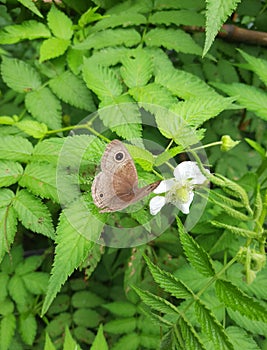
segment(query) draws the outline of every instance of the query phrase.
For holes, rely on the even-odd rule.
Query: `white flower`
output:
[[[177,206],[184,214],[188,214],[190,205],[193,200],[194,195],[193,190],[196,185],[200,185],[204,183],[207,179],[200,171],[199,167],[195,162],[189,161],[184,161],[177,166],[174,170],[174,177],[176,178],[161,181],[159,185],[153,192],[157,194],[166,193],[165,197],[161,196],[156,196],[152,198],[149,205],[150,207],[150,212],[152,215],[156,215],[166,203],[171,203]],[[210,171],[206,169],[207,173]]]

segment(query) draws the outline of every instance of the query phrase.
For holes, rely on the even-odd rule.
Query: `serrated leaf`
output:
[[[25,307],[28,296],[28,292],[25,287],[21,276],[14,274],[10,279],[9,281],[8,288],[9,293],[11,297],[15,302],[18,305],[23,306]]]
[[[215,349],[220,350],[235,350],[229,339],[221,324],[220,324],[216,318],[208,308],[199,300],[195,304],[195,311],[202,329],[203,333],[211,340],[213,344]]]
[[[101,308],[104,302],[104,300],[94,293],[90,291],[86,291],[82,290],[83,291],[78,291],[75,293],[73,295],[71,299],[71,303],[74,308],[94,308],[101,305]]]
[[[69,46],[70,46],[70,40],[65,39],[61,38],[56,38],[52,37],[54,38],[50,38],[43,41],[40,47],[40,59],[39,59],[41,63],[47,60],[55,58],[60,56],[64,54]]]
[[[63,145],[65,140],[64,138],[50,138],[38,143],[37,144],[34,148],[33,152],[32,159],[35,162],[47,162],[56,166],[58,162],[58,158]]]
[[[132,157],[143,169],[147,171],[151,171],[153,169],[154,159],[153,154],[149,151],[145,149],[140,148],[134,145],[128,144],[126,144],[126,146],[130,153]]]
[[[120,96],[123,90],[120,82],[114,71],[109,68],[98,65],[94,66],[91,64],[90,59],[85,59],[83,69],[83,78],[88,88],[95,92],[98,97],[102,100],[106,98],[113,98],[117,96]]]
[[[108,333],[115,334],[120,334],[129,333],[134,331],[136,327],[136,319],[135,317],[132,317],[128,318],[117,318],[117,319],[106,322],[104,326],[104,331]]]
[[[170,68],[167,71],[163,69],[158,70],[155,78],[155,82],[160,84],[164,86],[168,89],[175,95],[185,100],[193,97],[200,98],[201,96],[205,96],[205,98],[210,97],[218,96],[214,89],[213,89],[202,80],[198,77],[190,73],[181,70]]]
[[[4,160],[0,160],[0,187],[7,187],[17,182],[21,177],[23,173],[23,169],[20,163],[19,163],[12,161]]]
[[[26,313],[28,314],[21,314],[19,317],[19,331],[21,336],[23,340],[26,344],[31,346],[33,344],[37,331],[37,322],[33,314]]]
[[[106,66],[111,67],[109,66],[114,66],[120,62],[121,62],[124,56],[128,54],[129,54],[129,50],[132,50],[124,47],[111,47],[96,51],[88,59],[91,63],[91,64],[95,66],[99,64],[102,66]]]
[[[104,224],[96,219],[88,210],[87,208],[82,208],[80,203],[76,203],[71,207],[64,210],[61,215],[59,225],[57,229],[55,257],[52,271],[52,275],[49,281],[47,294],[43,305],[42,314],[46,312],[48,308],[63,284],[71,273],[86,259],[90,251],[94,245],[93,241],[89,240],[91,236],[94,240],[97,235],[99,237],[101,231]]]
[[[107,17],[108,16],[103,16],[99,13],[95,12],[98,10],[98,7],[91,8],[91,6],[87,11],[82,14],[78,21],[78,25],[81,27],[84,27],[88,24],[93,22],[98,21],[103,18]]]
[[[252,111],[261,118],[266,121],[267,119],[267,97],[265,92],[253,86],[249,86],[245,84],[239,83],[226,84],[220,83],[213,83],[213,85],[228,94],[228,95],[236,97],[237,102],[247,109]]]
[[[26,7],[35,14],[41,18],[43,18],[43,16],[34,3],[30,0],[18,0],[20,3]]]
[[[65,337],[64,341],[63,350],[71,350],[69,349],[77,350],[81,350],[80,346],[77,343],[73,338],[70,332],[68,327],[66,327],[65,330]]]
[[[106,309],[113,314],[117,316],[124,317],[130,317],[134,316],[137,310],[136,306],[133,304],[127,301],[116,301],[111,303],[105,304],[103,304],[102,307]]]
[[[203,249],[185,230],[180,220],[177,220],[179,231],[181,243],[185,252],[186,255],[191,265],[203,275],[208,277],[212,277],[215,275],[215,271],[210,256]]]
[[[182,339],[184,343],[185,344],[179,344],[183,346],[184,346],[185,349],[190,350],[205,350],[204,346],[198,334],[193,327],[185,318],[181,317],[179,320],[178,325],[179,323],[179,329],[182,335]]]
[[[58,38],[69,40],[72,36],[73,34],[73,30],[72,28],[73,24],[70,18],[64,13],[58,10],[56,6],[54,5],[53,4],[47,16],[48,25],[54,35]]]
[[[129,89],[129,94],[138,102],[142,105],[144,104],[144,108],[146,107],[145,104],[149,105],[150,103],[154,108],[154,105],[159,106],[165,107],[167,108],[176,102],[177,102],[177,100],[167,89],[160,85],[156,83],[149,83],[148,85],[135,87]]]
[[[98,329],[97,334],[93,342],[90,350],[108,350],[108,346],[104,336],[103,329],[103,325],[101,324]]]
[[[102,317],[97,311],[87,308],[80,308],[76,310],[73,315],[73,321],[76,325],[90,328],[94,328],[97,327],[102,318]]]
[[[184,53],[189,54],[201,55],[201,47],[193,40],[191,36],[180,29],[169,29],[155,28],[147,32],[144,39],[145,42],[148,46],[165,47],[166,49],[173,50]]]
[[[24,226],[34,232],[40,233],[50,238],[54,239],[54,230],[51,215],[46,205],[42,203],[42,201],[38,198],[29,193],[27,190],[20,190],[16,195],[13,205],[14,208],[17,213],[18,218]]]
[[[30,192],[43,198],[48,198],[58,202],[58,193],[56,183],[56,169],[53,165],[49,164],[42,163],[31,163],[26,166],[24,173],[19,182],[20,186],[28,188]]]
[[[183,152],[184,151],[183,147],[179,146],[174,147],[170,148],[172,149],[166,150],[158,155],[155,160],[155,166],[159,166],[163,164],[169,160],[170,159],[174,157],[178,154]]]
[[[101,20],[97,22],[91,30],[94,32],[110,28],[121,27],[139,26],[139,25],[148,23],[147,22],[147,18],[143,15],[138,13],[128,11],[117,14],[110,14]]]
[[[178,26],[183,25],[188,25],[204,27],[205,21],[204,16],[201,14],[191,10],[170,10],[168,11],[158,11],[149,16],[149,22],[153,24],[164,24],[168,26],[172,24],[174,24]]]
[[[8,350],[10,347],[11,342],[13,337],[15,333],[16,325],[16,318],[14,314],[9,314],[1,318],[0,325],[0,346],[1,350]]]
[[[144,291],[138,288],[134,287],[133,288],[134,290],[139,296],[144,303],[151,308],[159,312],[160,312],[172,315],[172,316],[177,317],[179,316],[179,310],[172,304],[168,301],[151,293],[147,291]]]
[[[124,349],[131,350],[138,350],[140,345],[140,335],[135,332],[136,333],[131,333],[122,337],[113,345],[112,350],[126,350]]]
[[[33,137],[38,139],[43,138],[45,137],[48,130],[46,124],[37,122],[38,121],[26,120],[21,120],[23,121],[16,122],[14,125],[27,134]]]
[[[119,46],[124,45],[127,47],[131,47],[139,44],[141,40],[141,36],[136,30],[132,29],[107,29],[102,31],[90,34],[83,42],[74,45],[74,49],[82,50],[95,49],[95,50],[111,46]]]
[[[15,273],[21,276],[27,274],[36,270],[40,267],[43,261],[43,257],[38,255],[34,255],[28,257],[18,264],[18,265],[15,270]]]
[[[5,315],[5,307],[3,307],[3,303],[6,303],[7,291],[7,287],[9,279],[9,275],[5,272],[0,272],[0,281],[2,288],[0,290],[0,295],[1,311],[1,315]],[[1,340],[1,336],[0,338]]]
[[[0,44],[12,44],[25,40],[34,40],[40,38],[47,38],[51,36],[51,34],[48,28],[42,23],[38,22],[34,20],[30,20],[28,21],[24,21],[22,24],[14,25],[7,26],[1,29],[0,36]]]
[[[41,295],[46,293],[49,278],[49,274],[44,272],[40,272],[36,271],[38,272],[33,272],[26,274],[23,275],[22,278],[23,281],[25,286],[29,292],[35,295]]]
[[[65,71],[65,72],[49,81],[49,85],[55,95],[65,102],[73,106],[90,111],[95,111],[95,105],[89,90],[86,87],[83,81],[81,80],[69,71]]]
[[[145,260],[154,279],[157,284],[167,292],[179,299],[183,299],[192,298],[193,296],[193,292],[181,281],[168,272],[162,270],[151,262],[148,258],[149,257],[144,256]]]
[[[248,334],[244,329],[238,327],[232,326],[231,326],[226,329],[226,332],[234,346],[234,349],[238,349],[255,350],[260,350],[260,348],[256,342],[253,338],[252,335]]]
[[[262,58],[257,58],[251,55],[250,55],[240,49],[238,50],[242,56],[249,64],[251,70],[256,73],[263,82],[266,86],[267,84],[267,60],[261,59]]]
[[[152,76],[153,70],[153,63],[151,58],[145,51],[137,50],[130,56],[125,56],[122,60],[122,66],[120,72],[125,84],[130,88],[137,86],[142,86],[146,85]]]
[[[31,143],[25,138],[18,136],[1,136],[0,151],[0,159],[12,160],[15,161],[26,163],[30,159],[33,149],[33,147]]]
[[[16,232],[17,226],[17,220],[15,212],[13,208],[11,207],[2,207],[4,208],[0,208],[0,262],[1,262],[5,254],[6,253],[10,251],[10,247],[14,240]]]
[[[261,304],[241,291],[241,290],[230,282],[229,281],[217,280],[215,285],[216,293],[221,301],[227,306],[232,309],[253,320],[260,321],[267,323],[267,312]]]
[[[44,350],[56,350],[56,349],[51,340],[48,333],[46,331],[45,341]]]
[[[45,87],[42,89],[28,93],[25,98],[25,104],[27,109],[32,115],[36,119],[40,122],[46,124],[49,128],[54,129],[59,129],[61,126],[61,107],[60,103],[56,97],[52,93],[49,88]]]
[[[207,7],[206,16],[206,35],[205,44],[203,52],[203,56],[205,56],[211,45],[215,37],[223,24],[236,8],[238,4],[242,0],[226,0],[228,1],[222,0],[217,1],[211,0],[206,0],[206,9]]]
[[[32,67],[28,64],[23,61],[16,59],[12,59],[3,57],[1,67],[2,76],[5,83],[12,89],[17,92],[21,93],[25,93],[29,91],[38,89],[41,85],[41,79],[39,73]]]

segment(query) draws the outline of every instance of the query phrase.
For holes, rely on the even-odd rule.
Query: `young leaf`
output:
[[[35,3],[34,3],[30,0],[18,0],[20,3],[26,7],[35,14],[40,17],[43,18],[43,16],[36,6]]]
[[[32,115],[36,119],[40,122],[45,123],[49,128],[54,129],[59,129],[61,126],[61,107],[60,103],[56,97],[52,93],[50,89],[46,87],[42,88],[42,89],[28,93],[25,98],[25,104],[27,109]]]
[[[89,59],[85,59],[83,69],[83,78],[88,88],[95,92],[98,97],[102,100],[109,98],[113,98],[117,96],[120,96],[123,90],[120,82],[114,71],[105,67],[98,65],[93,67]]]
[[[151,57],[145,52],[147,51],[136,50],[133,56],[125,56],[122,60],[123,65],[120,70],[123,79],[125,84],[130,88],[137,86],[143,86],[147,84],[152,75],[153,69],[153,65]]]
[[[83,28],[84,27],[88,24],[97,21],[101,20],[100,19],[108,17],[109,16],[103,16],[99,13],[95,12],[98,10],[98,7],[91,8],[91,6],[87,11],[82,14],[78,21],[78,25]],[[101,29],[103,29],[102,27]],[[95,26],[94,27],[95,29]]]
[[[16,325],[16,319],[14,314],[10,313],[1,318],[0,325],[0,348],[4,350],[8,350],[10,347],[11,342],[13,337],[15,333]]]
[[[0,160],[0,187],[4,187],[5,186],[7,187],[17,182],[21,177],[23,173],[23,169],[20,163],[19,163],[12,161],[4,160]]]
[[[162,270],[151,262],[148,258],[149,257],[144,256],[144,258],[155,281],[162,288],[167,292],[179,299],[188,298],[192,298],[193,294],[192,292],[186,285],[171,274]]]
[[[195,304],[195,309],[197,317],[202,329],[203,333],[211,340],[213,344],[215,349],[220,350],[235,350],[229,339],[221,324],[220,324],[216,318],[208,308],[198,299]]]
[[[26,190],[20,190],[17,194],[13,203],[13,206],[18,216],[18,218],[24,226],[34,232],[40,233],[50,238],[54,239],[54,230],[50,212],[45,204],[43,204],[41,200],[31,194]]]
[[[40,62],[44,62],[44,61],[58,57],[64,54],[69,46],[70,46],[70,41],[66,39],[53,37],[43,41],[40,47]]]
[[[60,217],[59,225],[57,229],[55,257],[54,263],[52,271],[52,275],[49,281],[47,294],[43,305],[42,314],[45,313],[61,287],[68,277],[86,258],[94,245],[93,241],[89,240],[91,236],[95,240],[97,235],[99,236],[104,223],[98,221],[85,207],[84,210],[78,202],[71,207],[63,211]]]
[[[220,0],[207,0],[206,25],[206,37],[205,44],[203,52],[203,56],[205,56],[211,45],[217,33],[220,29],[222,25],[235,9],[237,5],[241,0],[226,0],[228,1]]]
[[[27,91],[36,90],[41,86],[41,79],[39,73],[32,67],[28,64],[21,60],[3,57],[1,67],[2,77],[5,83],[12,89],[17,92],[22,93],[26,93]]]
[[[5,254],[5,253],[10,251],[10,247],[14,240],[16,232],[17,226],[17,220],[15,212],[13,208],[11,207],[3,207],[1,208],[0,209],[0,262],[1,262]]]
[[[72,36],[73,34],[73,30],[72,28],[73,24],[70,18],[64,13],[58,10],[56,6],[52,5],[52,6],[47,16],[48,25],[54,35],[58,38],[69,40]]]
[[[78,108],[84,109],[88,111],[95,111],[95,106],[92,97],[89,90],[86,87],[83,81],[69,71],[65,71],[65,72],[50,80],[49,85],[55,95],[65,102],[69,104]]]
[[[267,312],[263,305],[258,302],[244,293],[237,287],[230,282],[229,281],[217,280],[215,285],[217,294],[220,300],[228,307],[232,309],[253,320],[267,322]]]
[[[180,220],[177,220],[178,228],[179,228],[180,238],[183,248],[188,259],[191,265],[198,271],[203,275],[209,277],[213,277],[215,274],[215,272],[211,259],[208,254],[204,251],[202,247],[198,245],[196,241],[186,232]]]
[[[15,126],[26,133],[27,134],[33,137],[38,139],[43,138],[45,137],[48,130],[46,124],[31,120],[24,120],[14,123]]]
[[[180,52],[190,54],[201,55],[201,47],[194,41],[190,35],[179,29],[169,29],[155,28],[147,32],[144,39],[145,43],[149,46],[155,46],[160,47],[162,46],[170,50],[175,50],[176,52]]]
[[[249,64],[250,68],[256,73],[266,86],[267,86],[267,60],[262,60],[264,59],[254,57],[239,49],[240,50],[238,50],[243,57]]]
[[[37,322],[33,314],[29,313],[25,314],[21,314],[19,317],[19,331],[23,340],[26,344],[30,346],[33,345],[34,340],[37,332]]]
[[[4,159],[27,163],[31,156],[33,149],[32,143],[30,142],[25,138],[18,136],[1,136],[0,151],[0,159]]]
[[[108,346],[104,336],[103,329],[103,325],[101,324],[98,329],[97,334],[93,342],[90,350],[108,350]]]
[[[24,21],[22,24],[6,26],[2,28],[0,35],[0,44],[12,44],[25,40],[33,40],[41,38],[47,38],[51,36],[51,34],[49,30],[43,23],[35,21],[36,20],[31,20],[27,21]]]
[[[239,103],[245,108],[252,111],[261,118],[266,121],[267,119],[267,97],[265,92],[253,86],[249,86],[245,84],[239,83],[226,84],[220,83],[213,83],[213,85],[226,93],[231,96],[235,96],[238,103]]]
[[[73,338],[70,332],[68,327],[66,327],[65,330],[65,337],[64,341],[63,350],[71,350],[69,349],[77,350],[81,350],[80,346],[77,343]]]

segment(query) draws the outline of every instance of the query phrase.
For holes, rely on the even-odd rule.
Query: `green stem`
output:
[[[222,141],[217,141],[215,142],[201,146],[191,149],[191,151],[194,151],[202,149],[211,147],[219,145],[223,144],[222,143]]]

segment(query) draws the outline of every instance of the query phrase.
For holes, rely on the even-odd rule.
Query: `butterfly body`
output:
[[[138,178],[136,169],[133,161],[128,151],[121,141],[117,140],[113,140],[106,148],[101,160],[101,171],[95,178],[92,185],[92,195],[95,205],[101,209],[101,212],[112,212],[121,210],[143,198],[155,189],[159,185],[160,181],[155,182],[142,188],[138,188]]]

